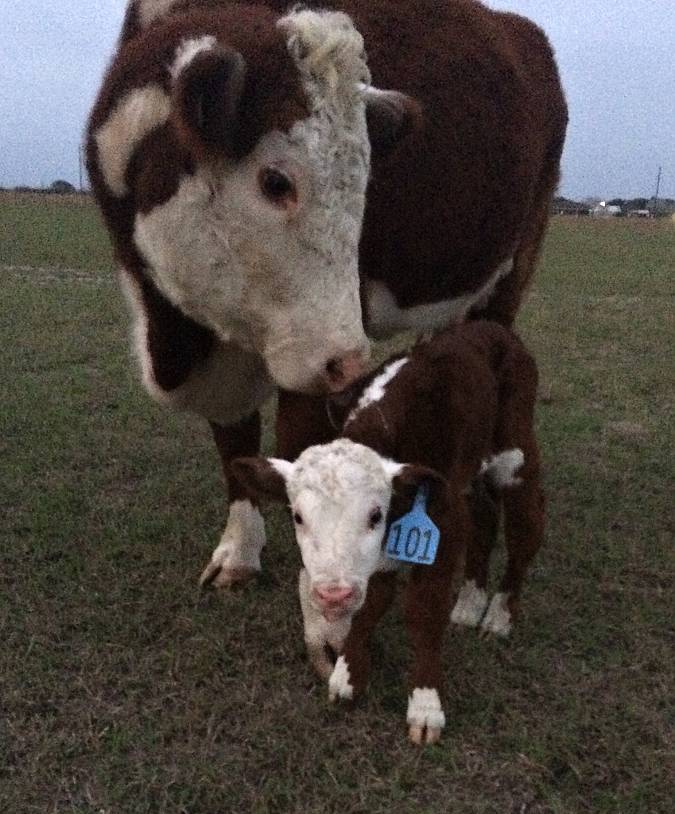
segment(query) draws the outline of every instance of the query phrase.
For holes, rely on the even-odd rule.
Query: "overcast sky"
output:
[[[527,15],[546,30],[555,48],[570,109],[570,124],[563,162],[562,194],[571,197],[648,197],[653,194],[659,165],[664,166],[660,196],[675,198],[675,0],[490,0],[489,5]],[[86,118],[105,66],[113,50],[126,0],[61,0],[0,0],[0,186],[47,185],[59,177],[78,184],[78,147]]]

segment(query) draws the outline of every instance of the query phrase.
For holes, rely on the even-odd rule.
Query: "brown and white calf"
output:
[[[397,572],[406,571],[405,614],[413,655],[407,718],[411,740],[420,743],[437,741],[445,721],[442,706],[441,642],[450,617],[455,623],[481,627],[484,632],[508,636],[517,608],[527,567],[541,544],[544,530],[544,500],[540,480],[540,461],[533,425],[538,373],[533,359],[515,335],[496,323],[474,322],[453,328],[414,348],[410,354],[389,360],[360,387],[347,411],[341,439],[307,448],[295,462],[254,457],[233,462],[235,473],[250,490],[290,502],[304,567],[299,584],[309,656],[320,675],[328,676],[330,699],[351,699],[365,689],[369,672],[368,639],[392,600]],[[386,527],[408,512],[417,490],[425,482],[431,490],[427,512],[442,534],[434,564],[404,565],[386,556],[384,546]],[[488,563],[497,533],[500,503],[503,507],[508,562],[499,590],[488,604]],[[464,583],[451,614],[453,576],[465,557]],[[492,498],[472,504],[478,490],[488,490]],[[334,668],[326,653],[327,644],[339,654]]]
[[[474,0],[327,0],[289,9],[289,0],[130,0],[118,49],[106,74],[88,125],[87,161],[93,189],[113,242],[134,320],[134,344],[146,389],[160,404],[197,413],[210,422],[229,486],[231,509],[227,527],[201,579],[224,587],[257,571],[265,538],[263,521],[250,494],[231,477],[230,460],[259,451],[260,407],[276,386],[305,393],[340,389],[363,373],[368,339],[409,328],[432,331],[478,312],[510,324],[534,269],[558,172],[566,125],[566,109],[551,48],[541,30],[520,16],[493,11]],[[280,423],[280,454],[293,458],[299,452],[294,420]],[[279,413],[313,409],[308,402],[282,394]]]

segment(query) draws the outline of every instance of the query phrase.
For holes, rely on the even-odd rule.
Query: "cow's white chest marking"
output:
[[[366,281],[366,304],[368,316],[369,334],[376,338],[382,338],[404,330],[428,331],[442,328],[465,319],[469,311],[474,307],[486,304],[500,279],[509,274],[513,268],[513,258],[510,258],[499,265],[483,286],[477,290],[448,300],[403,308],[398,305],[394,297],[385,284],[380,281]]]

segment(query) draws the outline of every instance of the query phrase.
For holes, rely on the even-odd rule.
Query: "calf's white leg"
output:
[[[299,575],[299,596],[303,618],[305,642],[310,663],[318,675],[325,680],[329,679],[334,670],[334,664],[327,652],[328,646],[336,653],[340,651],[349,632],[351,621],[348,617],[330,622],[311,604],[310,599],[311,586],[307,570],[302,568]]]

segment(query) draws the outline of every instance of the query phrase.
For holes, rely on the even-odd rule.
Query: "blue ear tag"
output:
[[[440,531],[427,514],[426,507],[429,494],[429,487],[424,483],[419,488],[411,511],[391,524],[387,539],[385,553],[389,559],[418,564],[429,565],[434,564],[440,538]]]

